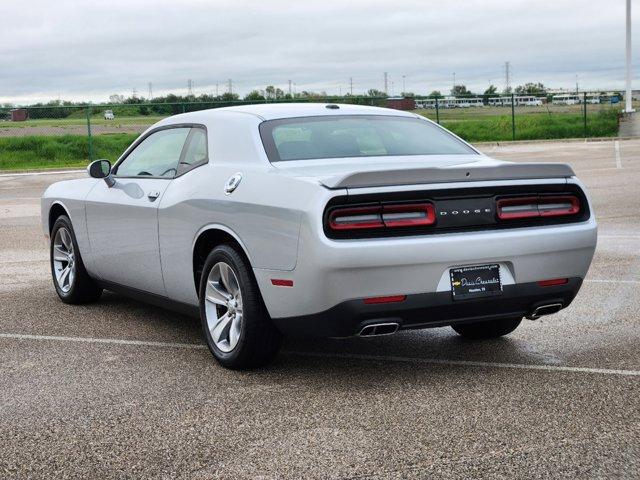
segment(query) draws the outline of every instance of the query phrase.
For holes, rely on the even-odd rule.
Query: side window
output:
[[[192,169],[204,164],[208,162],[207,136],[205,128],[193,127],[187,139],[187,143],[181,157],[178,168],[178,176]]]
[[[117,168],[116,175],[122,177],[130,177],[145,176],[173,178],[177,173],[179,159],[186,139],[191,129],[182,127],[160,130],[150,135],[137,146],[123,161]]]

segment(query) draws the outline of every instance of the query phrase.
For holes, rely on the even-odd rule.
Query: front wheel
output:
[[[51,232],[50,251],[50,260],[53,282],[59,297],[64,303],[77,304],[94,302],[101,296],[103,289],[94,282],[85,269],[70,219],[65,214],[56,219]]]
[[[266,311],[256,282],[246,260],[236,249],[228,245],[220,245],[213,249],[207,258],[202,272],[199,293],[201,323],[205,340],[210,350],[219,363],[228,368],[235,369],[242,369],[258,367],[267,364],[276,356],[281,344],[282,336],[272,323]]]
[[[520,324],[522,319],[520,318],[511,318],[509,319],[501,319],[485,321],[456,325],[452,325],[453,330],[463,337],[471,339],[491,339],[500,337],[508,334],[514,331]]]

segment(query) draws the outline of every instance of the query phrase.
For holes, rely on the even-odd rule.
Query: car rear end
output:
[[[396,330],[540,316],[557,312],[571,303],[585,278],[596,247],[597,228],[590,200],[569,166],[560,164],[517,164],[490,160],[456,138],[438,136],[440,132],[424,132],[429,141],[416,142],[409,153],[402,150],[416,132],[387,120],[375,122],[372,130],[360,135],[364,121],[354,118],[336,126],[312,125],[307,132],[305,119],[283,132],[282,150],[277,152],[278,135],[268,136],[265,146],[270,159],[284,174],[301,176],[317,190],[314,200],[303,206],[296,266],[292,271],[255,271],[268,311],[278,327],[286,333],[307,336],[343,336],[391,333]],[[315,137],[336,138],[345,149],[365,143],[372,144],[371,135],[379,130],[383,138],[389,131],[405,142],[397,148],[391,139],[385,148],[400,151],[401,156],[384,155],[368,157],[349,150],[350,158],[329,158],[324,162],[312,160],[305,169],[305,160],[319,154],[304,143]],[[444,152],[416,155],[434,145]],[[275,124],[289,126],[286,119]],[[357,137],[355,142],[345,136]]]
[[[290,282],[269,286],[268,305],[277,325],[289,333],[320,336],[341,336],[389,333],[398,329],[431,327],[499,318],[538,317],[567,307],[576,295],[588,270],[596,246],[597,228],[591,205],[582,185],[573,175],[565,178],[498,180],[393,186],[357,187],[330,191],[320,215],[307,217],[301,228],[297,268],[283,276]]]

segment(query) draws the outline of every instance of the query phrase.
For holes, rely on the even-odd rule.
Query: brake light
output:
[[[378,206],[373,207],[363,207],[339,209],[332,211],[329,218],[330,227],[334,230],[345,230],[364,229],[379,228],[384,227],[382,216],[382,208]]]
[[[406,295],[393,295],[395,296],[372,297],[363,299],[364,304],[374,304],[395,303],[402,302],[406,300]]]
[[[558,278],[556,279],[552,279],[539,281],[537,282],[539,286],[544,287],[548,287],[552,286],[563,285],[568,283],[568,278]]]
[[[427,226],[435,223],[435,210],[432,204],[428,203],[422,204],[398,205],[383,205],[382,218],[385,226],[390,228],[410,226]]]
[[[500,220],[510,220],[537,217],[550,217],[557,216],[574,215],[580,212],[580,201],[576,196],[570,195],[564,195],[562,196],[542,196],[532,197],[510,198],[498,200],[497,205],[497,215]]]
[[[429,203],[414,204],[383,205],[360,207],[336,208],[329,214],[329,225],[332,230],[348,230],[407,227],[416,226],[428,226],[434,224],[436,219],[434,206]]]

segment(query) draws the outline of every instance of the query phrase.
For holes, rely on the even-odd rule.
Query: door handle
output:
[[[159,191],[152,191],[148,192],[147,196],[150,201],[153,201],[159,197],[160,193]]]

